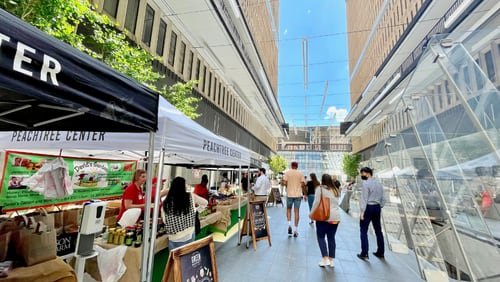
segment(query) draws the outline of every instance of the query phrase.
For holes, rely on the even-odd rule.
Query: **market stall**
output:
[[[101,62],[40,31],[19,19],[0,9],[0,93],[0,131],[9,131],[12,140],[27,148],[33,148],[47,141],[54,142],[56,148],[76,137],[95,142],[99,141],[100,136],[99,132],[149,132],[149,141],[143,146],[152,151],[154,139],[152,134],[157,130],[158,94],[146,87],[111,69]],[[22,273],[34,273],[37,264],[24,269]],[[62,135],[59,131],[64,131],[71,134]],[[148,196],[152,186],[148,184]],[[91,132],[86,135],[79,134],[82,132]],[[57,263],[50,266],[55,268]]]

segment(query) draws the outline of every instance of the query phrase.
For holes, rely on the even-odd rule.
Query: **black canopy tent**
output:
[[[149,152],[154,150],[154,134],[157,130],[158,120],[159,94],[124,75],[111,69],[101,62],[46,34],[5,11],[0,8],[0,131],[93,131],[116,132],[149,132]],[[147,267],[149,258],[148,254],[149,244],[149,213],[146,213],[141,268],[141,281],[146,281],[149,271]],[[151,181],[148,181],[146,196],[146,211],[151,208]],[[154,159],[148,158],[148,166],[152,167]],[[148,179],[152,178],[153,172],[148,170]]]
[[[124,75],[111,69],[101,62],[37,29],[0,8],[0,130],[61,130],[127,132],[148,132],[157,130],[158,94]]]

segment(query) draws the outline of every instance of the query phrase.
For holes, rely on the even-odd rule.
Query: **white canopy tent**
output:
[[[158,112],[158,129],[154,136],[154,158],[156,163],[189,166],[238,167],[250,167],[251,159],[249,150],[213,133],[187,117],[162,97],[160,97]],[[78,157],[91,157],[111,159],[143,159],[146,152],[150,146],[150,135],[146,133],[132,133],[73,131],[6,131],[0,133],[0,148],[7,150],[15,150],[56,155],[62,150],[62,155]],[[146,278],[150,275],[154,250],[155,236],[151,236],[151,244],[144,244],[143,251],[142,269],[148,268]],[[155,230],[158,216],[159,198],[159,190],[156,190],[152,230]],[[150,190],[148,190],[145,210],[150,210]],[[149,223],[149,213],[144,217]],[[158,173],[161,178],[162,169]]]
[[[155,152],[165,151],[164,164],[202,166],[229,166],[234,167],[250,165],[250,154],[249,150],[213,133],[187,117],[162,97],[160,96],[158,118],[158,130],[155,135]],[[68,131],[11,131],[9,132],[0,132],[0,147],[9,149],[53,154],[57,154],[61,148],[66,155],[85,157],[99,156],[99,157],[139,159],[144,157],[144,152],[148,150],[149,135],[145,133],[86,132]]]

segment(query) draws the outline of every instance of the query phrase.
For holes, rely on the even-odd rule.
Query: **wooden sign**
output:
[[[272,245],[271,240],[271,236],[269,230],[265,201],[250,201],[249,204],[249,211],[245,214],[244,224],[240,236],[240,242],[243,235],[252,236],[254,250],[256,250],[256,242],[258,241],[267,239],[270,247]],[[248,219],[248,215],[250,216]]]
[[[200,282],[218,282],[218,276],[215,255],[215,249],[212,236],[206,237],[170,251],[170,255],[167,264],[162,281],[163,282],[171,281],[174,282],[195,281]]]

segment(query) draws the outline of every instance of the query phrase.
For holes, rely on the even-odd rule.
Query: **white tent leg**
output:
[[[238,223],[237,221],[238,229],[238,246],[241,243],[239,238],[241,238],[240,233],[240,229],[241,211],[241,205],[242,187],[241,182],[242,176],[241,169],[241,165],[239,165],[238,176],[239,181],[238,186],[239,184],[238,191]]]
[[[154,259],[154,253],[155,247],[156,235],[158,224],[158,217],[161,198],[160,200],[160,188],[159,183],[164,183],[162,182],[163,174],[163,167],[165,152],[162,148],[159,155],[159,165],[157,179],[157,186],[155,190],[155,198],[153,210],[153,215],[152,228],[153,232],[151,236],[151,242],[149,248],[148,272],[147,277],[147,281],[151,281],[151,274],[153,269]]]
[[[141,275],[141,282],[147,282],[151,271],[148,269],[149,261],[149,249],[151,233],[150,230],[150,218],[151,198],[152,184],[151,180],[153,176],[154,142],[154,132],[150,132],[149,139],[148,164],[147,179],[148,179],[146,187],[146,200],[144,212],[144,219],[143,240],[141,262],[141,267],[140,271]]]

